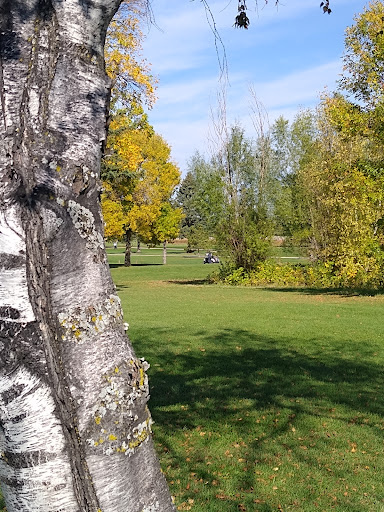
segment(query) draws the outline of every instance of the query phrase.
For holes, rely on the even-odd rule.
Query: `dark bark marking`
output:
[[[4,405],[7,405],[15,399],[25,388],[25,387],[26,386],[18,384],[20,385],[15,385],[10,389],[7,391],[2,393],[2,400],[4,403]]]
[[[6,269],[11,269],[21,267],[25,264],[25,256],[21,255],[17,255],[6,253],[0,253],[0,268]]]
[[[12,11],[16,10],[19,17],[28,16],[28,8],[20,5],[16,6],[14,0],[4,0],[0,5],[0,55],[3,60],[17,60],[20,56],[20,40],[13,28]]]
[[[74,193],[76,196],[84,194],[87,190],[89,185],[89,181],[88,177],[84,175],[84,171],[81,167],[77,167],[73,179],[72,189]]]
[[[27,95],[32,83],[38,84],[44,83],[44,87],[40,88],[39,114],[38,118],[41,123],[40,133],[45,129],[48,115],[49,96],[53,80],[55,75],[58,58],[59,30],[59,26],[51,0],[40,0],[39,11],[42,17],[35,22],[35,31],[31,47],[30,66],[29,79],[26,84],[25,91]],[[47,33],[48,48],[43,47],[41,52],[42,43],[41,36],[43,32]],[[48,60],[45,58],[40,58],[41,54],[45,56],[49,56]]]
[[[32,373],[38,373],[45,383],[47,381],[44,363],[44,354],[39,331],[39,327],[37,322],[31,322],[27,324],[22,324],[18,322],[5,320],[0,318],[0,367],[4,373],[9,375],[22,365],[26,367]],[[30,354],[33,353],[33,358]]]
[[[7,463],[15,469],[19,469],[31,467],[46,463],[55,459],[57,454],[53,453],[45,452],[40,450],[38,451],[24,453],[6,452],[8,451],[3,452],[1,456]],[[49,482],[46,483],[49,485]]]
[[[1,49],[2,41],[2,35],[0,35],[0,97],[2,113],[5,133],[7,131],[6,116],[5,99],[4,90],[4,86],[3,67],[4,67],[2,55],[2,47]]]
[[[20,312],[16,309],[10,306],[0,306],[0,317],[5,318],[16,320],[16,319],[20,318]]]

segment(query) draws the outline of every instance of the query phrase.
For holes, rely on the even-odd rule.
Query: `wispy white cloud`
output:
[[[156,120],[156,129],[172,144],[174,157],[183,167],[185,161],[196,148],[205,151],[209,125],[211,121],[211,111],[216,109],[218,85],[216,80],[212,77],[205,79],[196,79],[192,81],[171,83],[161,88],[158,106],[154,110],[152,118]],[[271,121],[281,115],[291,120],[301,107],[313,106],[317,103],[326,85],[332,85],[340,70],[340,61],[332,61],[324,65],[283,76],[276,80],[265,82],[260,81],[251,83],[240,75],[236,76],[232,82],[232,86],[228,88],[227,103],[228,123],[237,121],[246,126],[250,126],[250,105],[252,101],[249,90],[251,85],[258,99],[267,110]]]
[[[184,82],[180,81],[166,85],[160,88],[158,93],[160,102],[163,109],[172,106],[176,107],[178,109],[190,109],[194,111],[201,102],[206,102],[209,95],[207,92],[212,90],[218,85],[217,77],[212,76],[205,78],[198,78]],[[180,110],[172,113],[179,114]]]
[[[283,108],[287,106],[307,105],[318,101],[320,95],[324,90],[326,86],[335,86],[335,82],[341,70],[340,61],[336,60],[327,63],[323,65],[291,73],[274,80],[266,82],[259,81],[252,83],[252,87],[258,98],[267,110],[274,109]]]
[[[265,8],[263,0],[259,0],[259,10],[250,14],[253,23],[247,32],[233,29],[232,25],[237,2],[232,0],[224,10],[224,0],[211,0],[210,5],[227,53],[229,68],[229,81],[227,107],[229,122],[238,120],[246,127],[250,126],[249,113],[249,87],[251,83],[259,100],[266,108],[272,121],[280,115],[292,120],[299,108],[312,107],[318,102],[320,94],[327,85],[332,91],[341,69],[340,57],[343,49],[343,34],[346,26],[351,24],[354,13],[362,11],[365,2],[358,0],[335,0],[333,5],[334,13],[330,16],[321,14],[317,0],[289,0],[277,10],[270,3]],[[149,114],[149,120],[173,148],[173,156],[184,171],[186,161],[196,149],[206,151],[211,109],[215,107],[220,72],[213,38],[202,3],[183,0],[176,3],[166,0],[156,0],[153,4],[157,23],[162,30],[151,27],[144,48],[145,55],[153,65],[154,74],[159,76],[158,102]]]

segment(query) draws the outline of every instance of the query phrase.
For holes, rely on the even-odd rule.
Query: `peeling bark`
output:
[[[105,254],[99,201],[100,187],[99,179],[101,148],[105,140],[106,111],[110,85],[104,71],[103,48],[106,29],[121,0],[0,0],[0,223],[0,482],[9,512],[166,512],[175,510],[151,442],[151,421],[147,406],[149,395],[145,361],[137,359],[125,333],[120,303],[110,276]]]

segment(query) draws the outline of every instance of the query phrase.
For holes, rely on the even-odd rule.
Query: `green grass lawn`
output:
[[[132,257],[133,266],[125,269],[123,247],[108,249],[112,274],[122,301],[126,321],[130,323],[129,334],[139,357],[145,357],[151,364],[149,371],[151,390],[150,408],[155,422],[153,427],[155,444],[178,509],[196,512],[277,512],[281,511],[328,512],[384,512],[384,396],[384,332],[382,319],[384,295],[363,296],[318,290],[264,289],[235,287],[206,284],[205,278],[217,265],[203,265],[203,255],[187,255],[180,246],[171,245],[168,251],[168,265],[162,266],[162,248],[144,249]]]
[[[346,295],[313,290],[255,289],[204,284],[204,278],[216,265],[203,265],[202,257],[190,256],[171,246],[166,267],[161,265],[161,250],[147,249],[133,257],[134,266],[126,268],[118,264],[119,253],[110,255],[113,277],[123,304],[126,320],[130,325],[129,334],[139,357],[145,357],[150,363],[151,409],[154,420],[154,440],[178,509],[197,512],[274,511],[337,511],[341,512],[384,511],[384,397],[384,341],[382,318],[384,299],[382,295],[370,296]]]

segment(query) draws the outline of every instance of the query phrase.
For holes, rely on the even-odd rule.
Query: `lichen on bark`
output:
[[[88,428],[88,442],[91,447],[100,449],[108,455],[115,453],[122,453],[131,456],[140,445],[147,440],[151,433],[152,420],[146,404],[149,398],[149,389],[146,371],[150,365],[144,360],[132,359],[121,363],[112,370],[109,375],[104,375],[104,384],[99,394],[95,405],[92,410],[93,418]]]
[[[58,312],[58,318],[62,331],[61,339],[65,341],[71,340],[80,343],[84,342],[114,326],[121,329],[123,316],[120,300],[117,295],[111,295],[102,302],[97,304],[86,307],[80,305],[73,307],[67,312]]]

